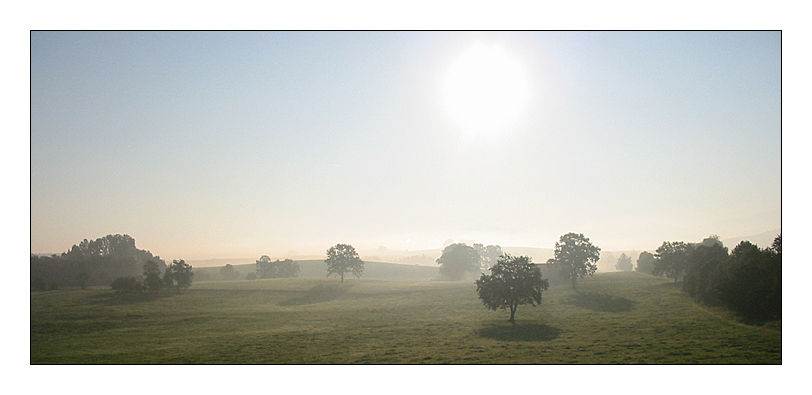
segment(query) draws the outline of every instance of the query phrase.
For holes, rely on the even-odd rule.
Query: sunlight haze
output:
[[[727,239],[781,229],[781,32],[37,32],[31,32],[31,253],[62,253],[82,240],[120,233],[135,237],[138,246],[166,259],[215,259],[322,255],[335,243],[350,243],[361,251],[439,249],[449,239],[518,247],[551,248],[565,232],[582,233],[603,250],[653,250],[664,241],[700,241],[712,233]]]

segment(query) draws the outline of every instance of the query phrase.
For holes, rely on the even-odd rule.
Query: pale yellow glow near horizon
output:
[[[451,117],[464,133],[491,137],[498,136],[507,128],[516,122],[525,108],[529,97],[528,83],[526,73],[518,59],[500,46],[478,44],[471,47],[454,60],[447,70],[442,87],[443,102]]]

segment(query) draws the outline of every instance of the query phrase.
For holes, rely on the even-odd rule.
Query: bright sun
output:
[[[491,136],[498,136],[517,121],[524,110],[528,100],[527,80],[524,70],[516,58],[499,46],[475,45],[455,60],[450,66],[445,77],[442,89],[443,101],[453,120],[468,134]]]

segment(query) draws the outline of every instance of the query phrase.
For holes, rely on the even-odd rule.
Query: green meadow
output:
[[[374,278],[348,278],[342,285],[336,277],[197,282],[183,294],[138,295],[118,294],[108,288],[31,292],[31,364],[782,364],[780,325],[746,326],[723,311],[710,309],[695,303],[670,281],[634,272],[617,272],[581,279],[577,291],[566,285],[555,285],[545,292],[541,306],[519,306],[515,328],[507,322],[509,312],[487,310],[478,298],[473,281],[445,282],[418,275],[408,279]]]

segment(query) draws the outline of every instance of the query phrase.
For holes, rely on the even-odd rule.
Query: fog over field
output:
[[[458,393],[515,391],[513,377],[526,374],[532,391],[676,393],[687,389],[710,393],[782,392],[768,373],[732,372],[591,371],[598,365],[783,365],[796,347],[783,347],[782,204],[782,187],[783,169],[782,87],[785,34],[782,30],[532,31],[82,31],[36,30],[30,32],[30,239],[29,365],[156,365],[163,370],[145,373],[127,371],[125,380],[98,390],[184,388],[188,376],[194,393],[279,390],[287,380],[300,392],[409,393],[436,389],[434,370],[379,375],[353,365],[512,365],[440,378]],[[222,374],[167,375],[162,365],[246,365]],[[98,384],[79,373],[65,379],[74,388]],[[311,365],[303,378],[278,365]],[[153,387],[152,373],[175,384]],[[57,379],[44,392],[65,391]],[[797,313],[791,313],[789,331],[797,330]],[[554,365],[576,365],[562,376]],[[789,232],[797,249],[799,233]]]

